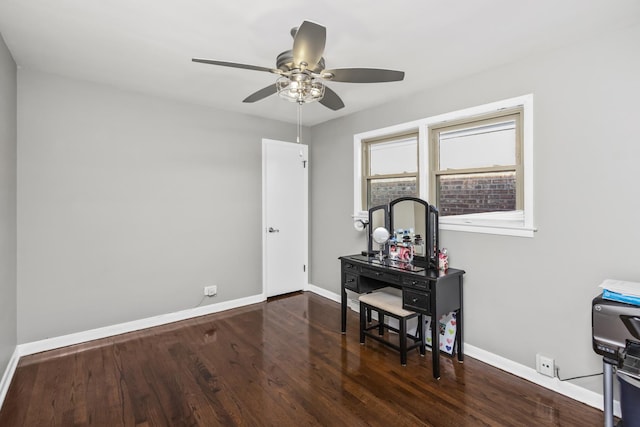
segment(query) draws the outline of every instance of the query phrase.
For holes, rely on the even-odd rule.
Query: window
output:
[[[385,203],[394,198],[406,195],[415,195],[438,206],[440,211],[440,229],[448,230],[532,237],[535,230],[533,216],[533,94],[517,97],[354,135],[354,219],[366,219],[368,207]],[[417,164],[409,160],[409,152],[416,154]]]
[[[463,119],[453,123],[435,125],[429,128],[431,168],[429,199],[438,206],[441,217],[458,216],[471,223],[474,218],[482,218],[479,214],[499,212],[511,213],[515,220],[522,218],[523,205],[522,127],[521,108],[481,117]]]
[[[363,177],[362,181],[363,187],[363,210],[388,203],[392,200],[401,197],[418,195],[418,139],[416,133],[408,135],[400,135],[381,139],[367,140],[362,144],[363,152]]]

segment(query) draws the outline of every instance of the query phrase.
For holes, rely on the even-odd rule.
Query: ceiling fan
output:
[[[344,107],[344,103],[336,93],[325,85],[325,81],[356,83],[368,83],[401,81],[404,77],[404,72],[391,70],[367,68],[355,68],[325,69],[325,61],[323,57],[326,39],[326,27],[310,21],[303,21],[300,26],[291,30],[291,34],[294,40],[292,50],[288,50],[278,55],[276,61],[276,68],[272,68],[229,62],[196,58],[191,61],[201,63],[273,73],[280,76],[275,83],[261,89],[245,98],[242,102],[251,103],[256,102],[276,93],[285,99],[300,104],[316,101],[333,110],[338,110]]]

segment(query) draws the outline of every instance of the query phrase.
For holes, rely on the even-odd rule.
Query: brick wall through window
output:
[[[440,202],[439,211],[441,216],[501,211],[511,211],[516,209],[516,178],[514,173],[491,173],[460,175],[442,175],[439,180]]]

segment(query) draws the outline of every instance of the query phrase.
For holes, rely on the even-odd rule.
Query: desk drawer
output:
[[[356,273],[360,270],[359,269],[357,265],[351,262],[342,260],[342,271],[343,273],[347,273],[351,272]]]
[[[430,292],[418,292],[405,288],[403,290],[403,308],[409,310],[429,315],[431,314],[430,299]]]
[[[370,277],[382,281],[393,283],[400,283],[400,275],[386,271],[383,271],[366,267],[362,267],[361,274],[364,276]]]
[[[353,291],[359,293],[359,283],[358,276],[353,274],[345,273],[343,278],[344,282],[344,286],[345,288]]]
[[[426,290],[430,290],[430,283],[428,280],[412,278],[413,277],[403,277],[402,280],[402,284],[405,286]]]

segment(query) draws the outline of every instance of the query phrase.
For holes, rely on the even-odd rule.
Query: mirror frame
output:
[[[388,205],[381,205],[379,206],[373,207],[368,210],[368,252],[369,256],[374,255],[374,250],[377,251],[380,249],[374,249],[373,246],[374,244],[372,234],[375,228],[381,225],[374,226],[373,220],[373,216],[377,211],[382,210],[384,215],[384,223],[382,226],[389,230],[389,209]],[[384,255],[388,255],[388,245],[385,245],[383,252]]]
[[[425,236],[423,236],[425,244],[425,252],[424,256],[415,255],[414,259],[427,261],[429,267],[437,268],[438,263],[439,239],[439,216],[437,208],[422,199],[414,197],[401,197],[390,202],[388,211],[389,215],[389,229],[391,233],[395,232],[394,220],[393,215],[395,205],[402,202],[411,201],[423,205],[425,209]],[[414,229],[416,228],[414,224]]]

